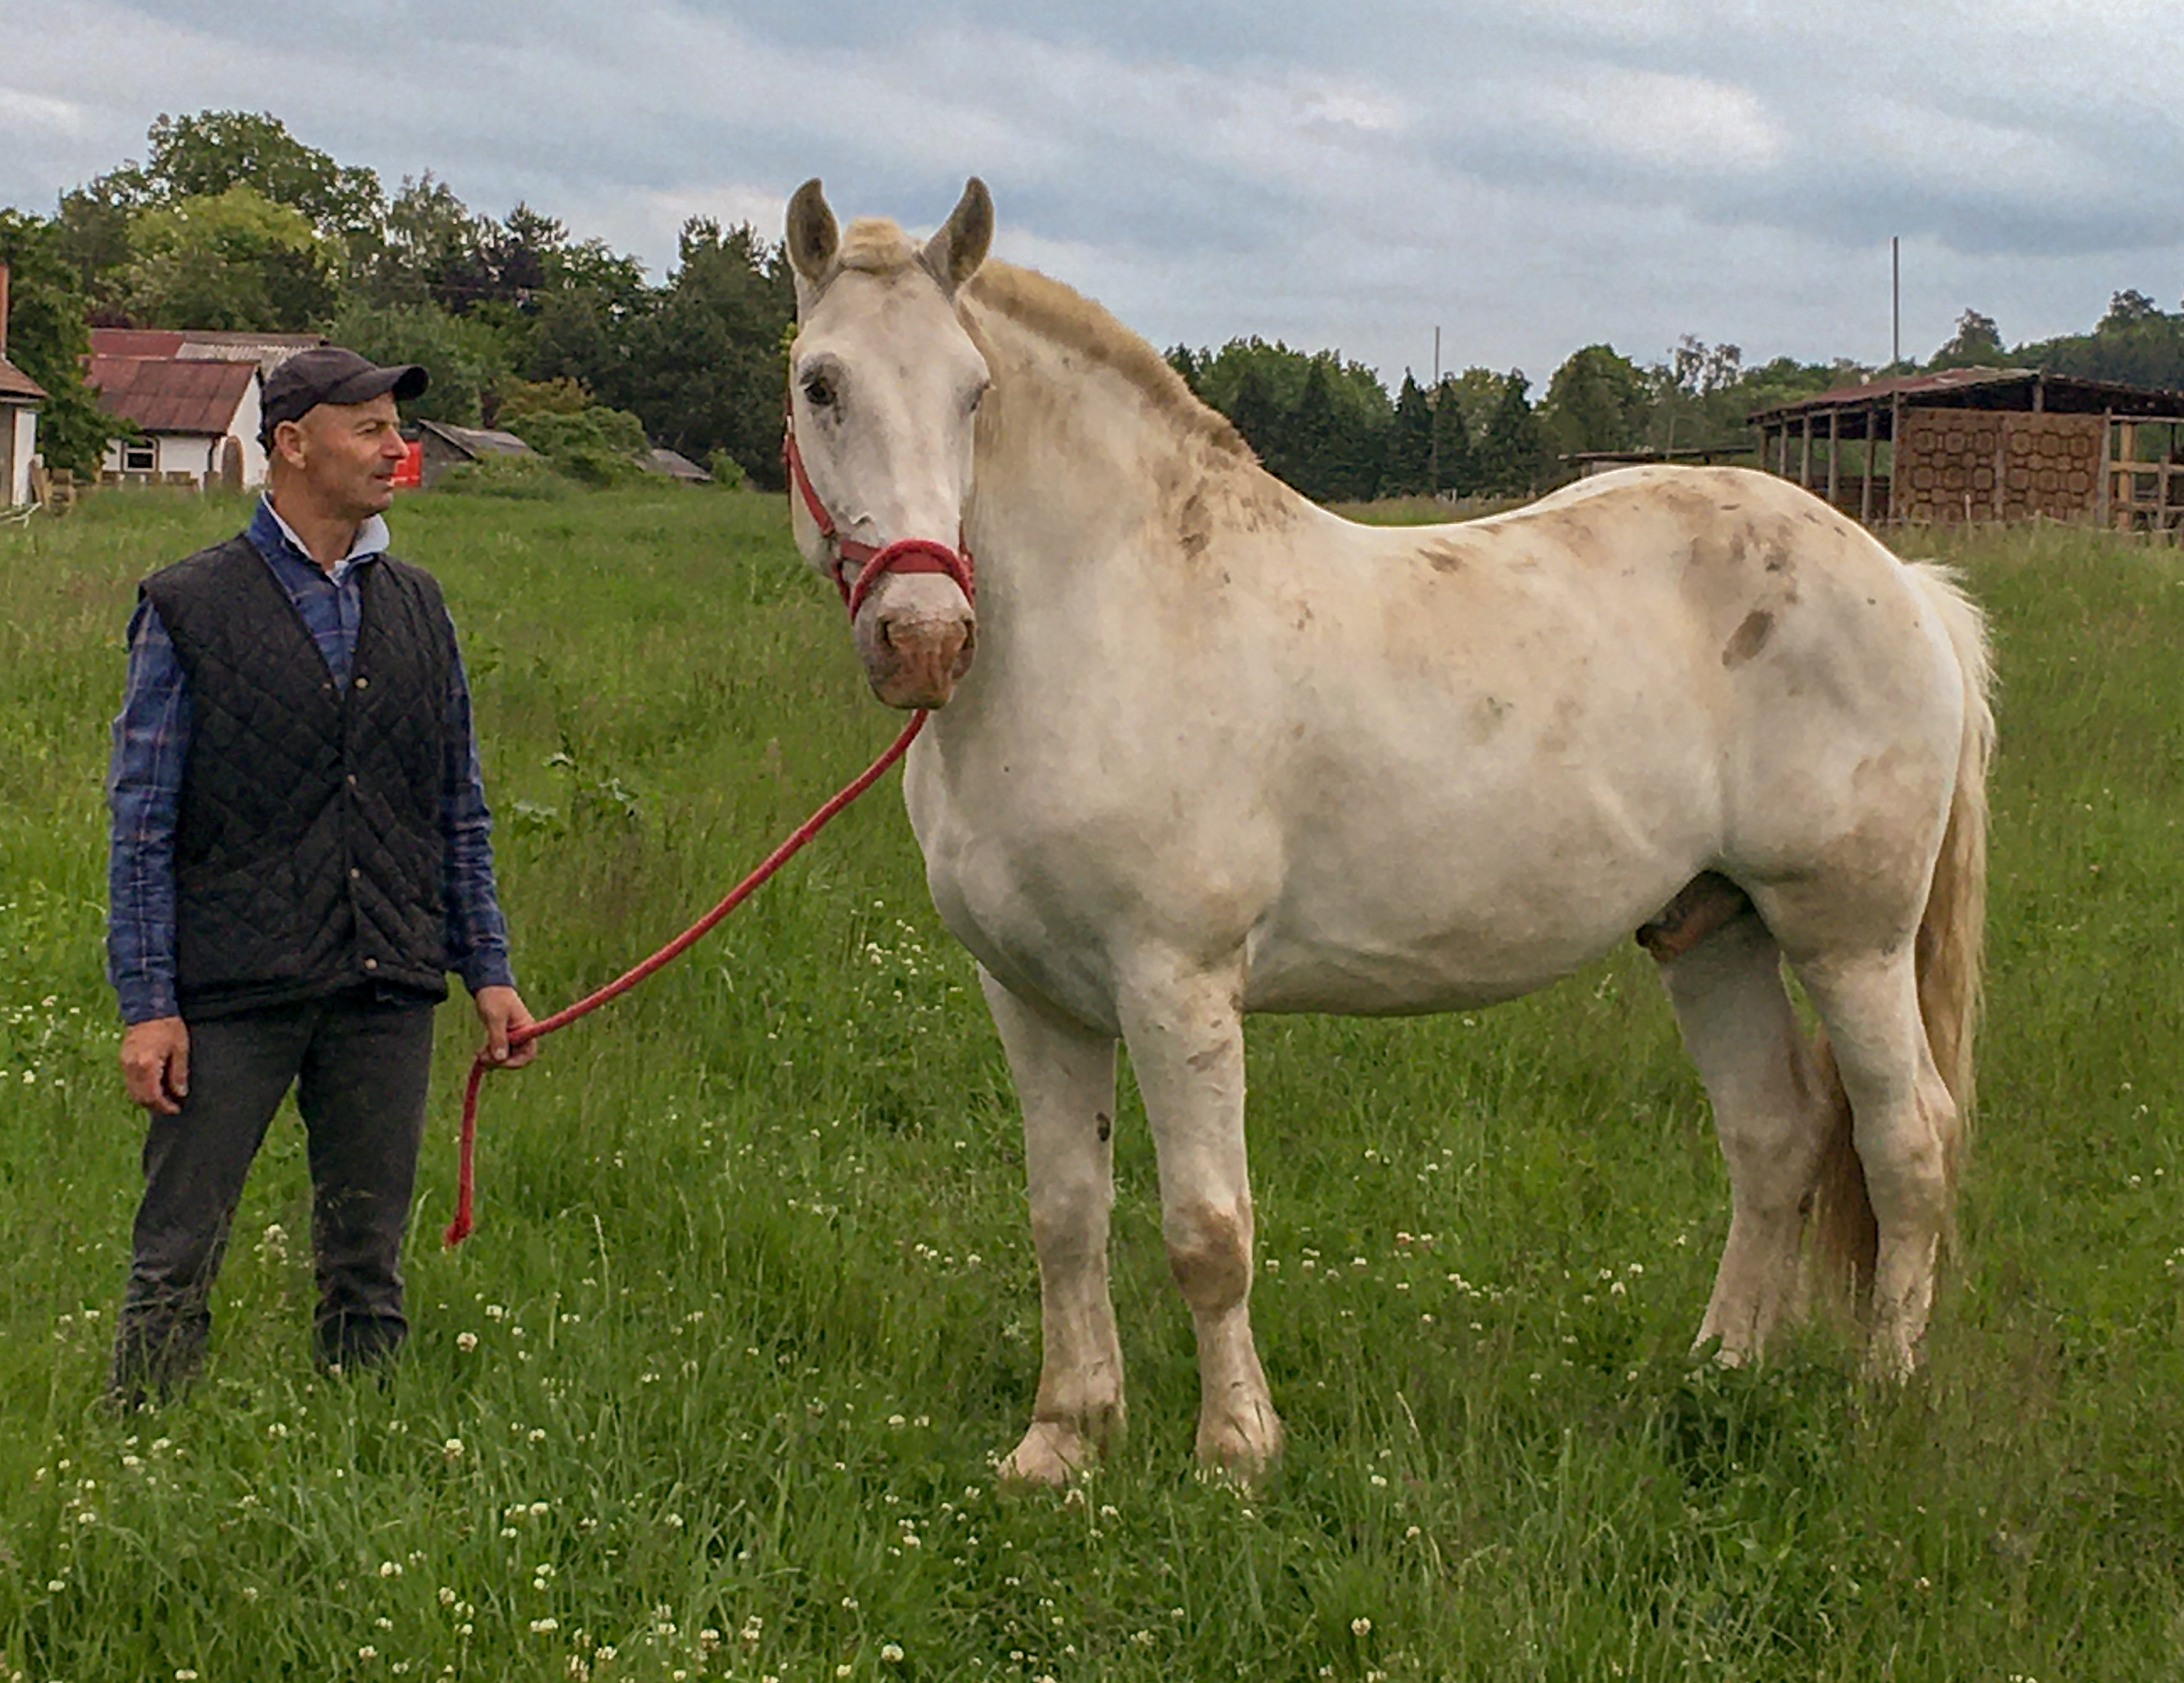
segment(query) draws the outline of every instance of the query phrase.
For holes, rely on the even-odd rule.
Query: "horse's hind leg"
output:
[[[1758,1357],[1772,1329],[1800,1308],[1801,1240],[1825,1156],[1830,1113],[1783,983],[1778,948],[1765,925],[1747,906],[1690,949],[1663,961],[1660,969],[1687,1046],[1705,1084],[1732,1184],[1731,1225],[1698,1341],[1719,1340],[1719,1359],[1734,1364]]]
[[[1868,1368],[1878,1378],[1901,1378],[1915,1365],[1931,1305],[1939,1251],[1951,1218],[1953,1173],[1949,1143],[1957,1132],[1954,1103],[1933,1062],[1919,1003],[1913,945],[1908,938],[1865,955],[1801,958],[1796,970],[1827,1029],[1853,1119],[1853,1136],[1878,1235],[1871,1289]]]
[[[1102,1447],[1123,1423],[1124,1407],[1122,1359],[1108,1285],[1107,1246],[1112,1203],[1116,1040],[1033,1007],[981,969],[982,984],[1011,1070],[1023,1117],[1030,1217],[1041,1282],[1042,1367],[1031,1427],[999,1468],[1005,1479],[1051,1485],[1062,1483]]]

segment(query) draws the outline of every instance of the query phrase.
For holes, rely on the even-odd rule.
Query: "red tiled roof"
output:
[[[98,327],[90,330],[92,356],[95,359],[120,357],[172,359],[178,355],[187,336],[180,331]]]
[[[36,399],[45,398],[48,395],[35,382],[0,356],[0,398]]]
[[[259,371],[254,362],[180,360],[140,356],[93,354],[86,379],[97,389],[100,406],[109,414],[132,422],[146,432],[218,436],[231,431],[237,409]]]

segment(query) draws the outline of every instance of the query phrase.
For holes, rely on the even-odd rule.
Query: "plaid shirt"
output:
[[[140,601],[130,623],[128,667],[122,709],[114,722],[108,796],[112,816],[107,969],[125,1023],[176,1015],[175,836],[192,718],[186,677],[163,621],[148,602]],[[513,985],[505,922],[497,900],[490,844],[490,815],[485,801],[466,680],[458,654],[447,700],[440,821],[448,961],[473,993],[488,985]],[[329,573],[313,560],[267,499],[262,499],[246,533],[294,604],[337,683],[345,683],[352,665],[360,614],[360,571],[385,552],[387,523],[376,515],[360,526],[349,554]]]

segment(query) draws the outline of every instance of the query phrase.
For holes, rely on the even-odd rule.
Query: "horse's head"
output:
[[[799,322],[789,366],[790,504],[799,546],[813,566],[839,585],[852,611],[853,634],[873,691],[890,706],[936,708],[945,704],[972,662],[976,628],[968,557],[959,554],[972,471],[974,412],[989,380],[985,362],[956,315],[956,295],[983,261],[992,234],[992,203],[983,184],[973,177],[945,226],[920,250],[889,223],[856,222],[843,238],[816,179],[800,188],[788,206],[786,248],[795,276]]]

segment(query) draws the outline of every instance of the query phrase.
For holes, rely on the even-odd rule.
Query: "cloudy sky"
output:
[[[1446,365],[1520,366],[1540,382],[1573,348],[1599,340],[1651,361],[1688,332],[1763,357],[1886,359],[1889,349],[1889,236],[1903,236],[1904,350],[1930,354],[1968,304],[1994,316],[2010,342],[2086,329],[2126,286],[2176,309],[2184,288],[2184,110],[2174,76],[2174,0],[1843,0],[1821,8],[1743,0],[1499,0],[1493,5],[1288,0],[967,0],[936,6],[886,0],[610,0],[271,8],[225,0],[9,0],[0,14],[0,202],[49,212],[58,192],[142,151],[154,115],[224,107],[271,110],[306,142],[398,182],[430,169],[476,209],[500,214],[521,198],[664,270],[683,217],[703,212],[778,235],[783,199],[806,176],[822,176],[836,209],[934,226],[972,172],[994,190],[1000,253],[1072,281],[1164,346],[1255,333],[1425,375],[1440,326]]]

